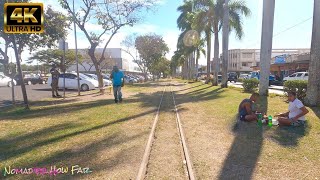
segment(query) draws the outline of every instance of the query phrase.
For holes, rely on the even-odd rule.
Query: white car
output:
[[[104,86],[111,86],[112,85],[112,81],[111,81],[107,79],[103,78]],[[94,79],[98,81],[98,76],[94,74],[85,74],[85,75]]]
[[[0,86],[5,86],[12,87],[11,77],[10,79],[9,77],[2,75],[4,74],[0,74]],[[16,85],[17,84],[15,80],[13,80],[13,84]]]
[[[308,79],[308,72],[297,72],[299,73],[295,73],[289,76],[284,78],[283,81],[298,80],[303,80],[307,81]]]
[[[249,78],[249,74],[240,74],[239,79],[248,79]]]
[[[64,85],[63,80],[65,76],[65,88],[68,89],[78,89],[78,85],[77,76],[75,73],[66,73],[65,75],[60,73],[58,86],[59,88],[63,88]],[[94,89],[97,87],[98,87],[98,82],[95,80],[91,79],[86,76],[82,74],[79,74],[80,79],[80,88],[82,91],[86,91]],[[51,75],[48,79],[48,85],[51,86],[52,78],[52,76]]]

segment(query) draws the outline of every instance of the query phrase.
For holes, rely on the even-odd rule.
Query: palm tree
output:
[[[319,70],[320,66],[320,26],[320,1],[318,0],[314,0],[314,5],[313,26],[312,38],[311,47],[311,61],[309,67],[309,75],[307,91],[306,103],[311,106],[317,106],[320,102],[320,95],[319,91],[320,87],[320,79],[319,81],[320,74]]]
[[[224,0],[195,0],[195,6],[197,11],[199,11],[196,16],[197,27],[203,32],[204,32],[206,37],[207,43],[207,65],[210,65],[211,36],[211,33],[214,33],[214,59],[215,69],[214,67],[215,75],[213,85],[217,85],[218,73],[220,69],[219,54],[219,32],[221,31],[224,14]],[[242,18],[243,15],[247,17],[251,14],[251,10],[247,7],[245,2],[240,0],[237,0],[230,2],[228,7],[229,11],[229,17],[230,31],[235,31],[237,38],[241,39],[243,35]]]
[[[194,3],[194,2],[190,0],[188,1],[184,1],[183,5],[179,6],[177,10],[181,13],[177,20],[177,23],[178,27],[182,32],[179,37],[177,47],[179,52],[181,52],[177,54],[177,57],[180,53],[180,59],[185,60],[184,64],[185,64],[183,69],[184,71],[188,71],[188,79],[193,78],[195,75],[194,70],[195,72],[196,66],[198,69],[198,61],[200,57],[201,52],[203,52],[203,41],[199,39],[201,38],[196,39],[191,43],[193,44],[185,44],[184,40],[187,35],[194,33],[198,34],[198,32],[194,30],[193,31],[192,24],[193,26],[195,20]]]
[[[261,72],[260,77],[259,94],[262,96],[267,96],[268,94],[269,84],[270,66],[272,46],[273,32],[274,11],[275,9],[275,0],[264,0],[263,9],[263,17],[262,28],[261,45],[260,62]]]

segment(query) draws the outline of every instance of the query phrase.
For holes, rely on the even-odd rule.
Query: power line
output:
[[[302,21],[292,26],[287,28],[284,30],[273,35],[273,38],[279,35],[292,29],[302,24],[303,24],[308,21],[312,19],[314,17],[309,17],[309,18]],[[251,45],[246,47],[247,48],[251,46],[255,45],[259,42],[258,41],[256,42],[255,43]]]
[[[314,17],[311,17],[303,21],[301,21],[301,22],[290,27],[272,36],[275,37],[281,34],[294,28],[312,19]]]

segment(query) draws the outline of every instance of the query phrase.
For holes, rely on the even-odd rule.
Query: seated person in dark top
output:
[[[240,103],[238,113],[239,113],[239,117],[241,121],[245,121],[249,122],[253,121],[257,121],[257,115],[253,112],[252,107],[254,103],[258,100],[259,96],[259,94],[257,93],[253,93],[250,98],[251,99],[245,99]]]

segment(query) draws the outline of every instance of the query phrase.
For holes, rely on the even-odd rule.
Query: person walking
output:
[[[113,70],[110,77],[112,79],[113,85],[113,89],[115,101],[115,103],[122,102],[122,96],[121,87],[125,86],[124,85],[124,75],[122,71],[121,72],[117,66],[115,66],[114,65]]]
[[[61,97],[58,92],[58,88],[59,78],[60,74],[55,64],[53,64],[51,69],[50,71],[52,79],[51,88],[52,86],[52,96],[53,98],[57,97]],[[56,96],[55,94],[56,92]]]

